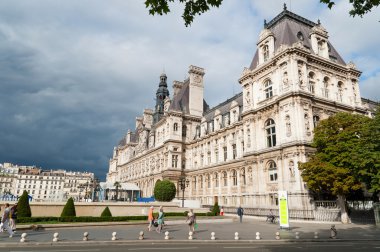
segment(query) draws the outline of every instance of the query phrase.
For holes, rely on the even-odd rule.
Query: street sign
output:
[[[288,206],[288,202],[287,191],[278,191],[279,209],[280,228],[289,228],[289,223]]]

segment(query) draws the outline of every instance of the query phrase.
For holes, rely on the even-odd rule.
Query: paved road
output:
[[[0,248],[0,251],[15,252],[35,252],[39,251],[44,252],[92,252],[105,251],[109,252],[142,251],[181,251],[214,252],[228,252],[251,251],[272,251],[277,252],[298,251],[305,250],[315,252],[323,250],[324,252],[333,251],[344,249],[345,252],[358,251],[358,250],[367,251],[379,251],[380,245],[380,241],[370,242],[342,242],[338,241],[328,242],[287,242],[281,241],[267,242],[254,242],[248,243],[243,241],[241,242],[205,242],[193,241],[189,243],[170,242],[172,243],[145,243],[109,244],[91,244],[85,245],[81,244],[64,246],[60,245],[49,246],[45,245],[37,245],[30,247],[14,247]]]
[[[260,232],[261,241],[275,241],[275,233],[280,231],[281,240],[295,241],[299,242],[314,241],[330,241],[330,224],[302,223],[291,223],[291,230],[280,230],[277,225],[267,223],[263,220],[245,218],[242,223],[227,218],[222,220],[198,220],[199,224],[199,228],[194,235],[194,241],[210,241],[211,232],[215,232],[216,241],[233,241],[235,237],[234,232],[239,232],[240,242],[247,241],[256,241],[256,232]],[[0,248],[16,244],[20,244],[20,237],[22,232],[28,233],[27,242],[24,246],[32,246],[32,244],[43,243],[51,244],[53,239],[53,234],[58,231],[60,240],[58,244],[82,243],[86,243],[82,240],[84,232],[89,232],[89,241],[87,244],[106,241],[111,242],[112,232],[117,232],[118,241],[115,243],[129,243],[138,241],[138,235],[141,230],[145,231],[144,242],[165,241],[165,237],[164,233],[160,234],[154,231],[148,232],[146,224],[123,225],[111,225],[107,226],[90,226],[58,228],[52,228],[36,231],[27,230],[18,232],[13,238],[9,238],[5,233],[0,233]],[[380,241],[380,229],[376,229],[373,225],[335,224],[338,231],[338,240],[352,241],[356,240],[367,241]],[[170,241],[188,241],[188,227],[184,221],[167,221],[168,225],[164,228],[164,232],[169,231]],[[299,232],[299,239],[295,239],[295,232]],[[314,239],[314,232],[318,232],[318,239]]]

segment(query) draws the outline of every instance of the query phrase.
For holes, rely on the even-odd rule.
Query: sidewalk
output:
[[[380,241],[380,230],[371,225],[341,224],[335,224],[338,234],[336,240],[330,239],[330,230],[331,224],[322,223],[324,224],[305,222],[290,222],[290,230],[281,230],[278,225],[266,223],[264,219],[251,218],[246,215],[243,219],[243,223],[239,223],[237,219],[227,215],[224,219],[198,219],[199,228],[196,231],[193,237],[195,241],[221,242],[234,240],[235,236],[235,232],[238,232],[240,241],[249,241],[253,242],[268,241],[278,242],[275,237],[275,233],[279,231],[282,242],[299,242],[312,241],[316,242],[337,241]],[[26,246],[37,243],[42,244],[56,244],[52,242],[54,233],[58,231],[60,240],[57,244],[83,243],[90,242],[94,243],[111,242],[112,232],[117,232],[118,240],[113,242],[142,242],[147,241],[168,242],[193,242],[188,240],[188,226],[184,220],[167,220],[162,234],[160,234],[155,231],[147,232],[147,222],[139,223],[78,223],[58,225],[41,225],[45,228],[36,231],[30,230],[21,230],[22,226],[20,224],[18,232],[10,239],[6,233],[0,233],[0,245],[1,247],[11,244],[20,244],[21,233],[28,233]],[[84,231],[89,233],[89,241],[82,241]],[[144,241],[138,241],[139,232],[144,231]],[[170,240],[165,240],[165,231],[169,231]],[[211,232],[215,232],[216,241],[211,241]],[[261,240],[256,240],[256,232],[260,232]],[[318,239],[314,238],[314,232],[318,232]],[[295,232],[299,232],[299,239],[296,239]]]

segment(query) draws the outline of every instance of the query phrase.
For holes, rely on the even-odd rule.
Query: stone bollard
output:
[[[26,242],[27,233],[22,233],[20,241],[20,242],[24,243],[22,242]]]
[[[216,239],[215,236],[215,232],[211,232],[211,240],[215,240]]]
[[[299,232],[295,232],[295,237],[296,239],[300,239]]]
[[[53,242],[58,242],[59,240],[59,233],[57,232],[56,231],[53,235]]]
[[[275,238],[276,240],[280,240],[280,233],[278,232],[275,233]]]
[[[260,240],[261,239],[260,234],[260,232],[256,232],[256,240]]]
[[[337,229],[336,231],[335,225],[331,225],[330,234],[330,238],[332,239],[336,239],[337,233]]]
[[[143,240],[144,238],[144,232],[142,231],[140,231],[139,236],[139,240]]]
[[[319,236],[318,232],[314,232],[314,238],[317,239],[319,238]]]
[[[239,233],[237,232],[235,232],[235,238],[233,239],[238,240],[239,240]]]
[[[113,232],[112,235],[111,241],[112,240],[113,241],[117,240],[117,232]]]
[[[188,240],[189,238],[189,240],[193,240],[193,232],[190,231],[189,234]]]
[[[88,234],[88,232],[84,232],[83,237],[83,241],[88,241],[89,232]]]
[[[170,239],[169,236],[169,232],[167,230],[165,233],[165,240],[169,240]]]

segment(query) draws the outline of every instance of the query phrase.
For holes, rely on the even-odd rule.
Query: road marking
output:
[[[44,252],[75,252],[92,251],[100,251],[100,249],[73,249],[71,250],[41,250]],[[12,252],[34,252],[37,250],[27,250],[29,251],[21,250],[23,251],[17,250],[13,250],[15,251],[9,251]]]
[[[177,248],[135,248],[127,249],[132,251],[143,250],[187,250],[198,249],[198,247],[181,247]]]

